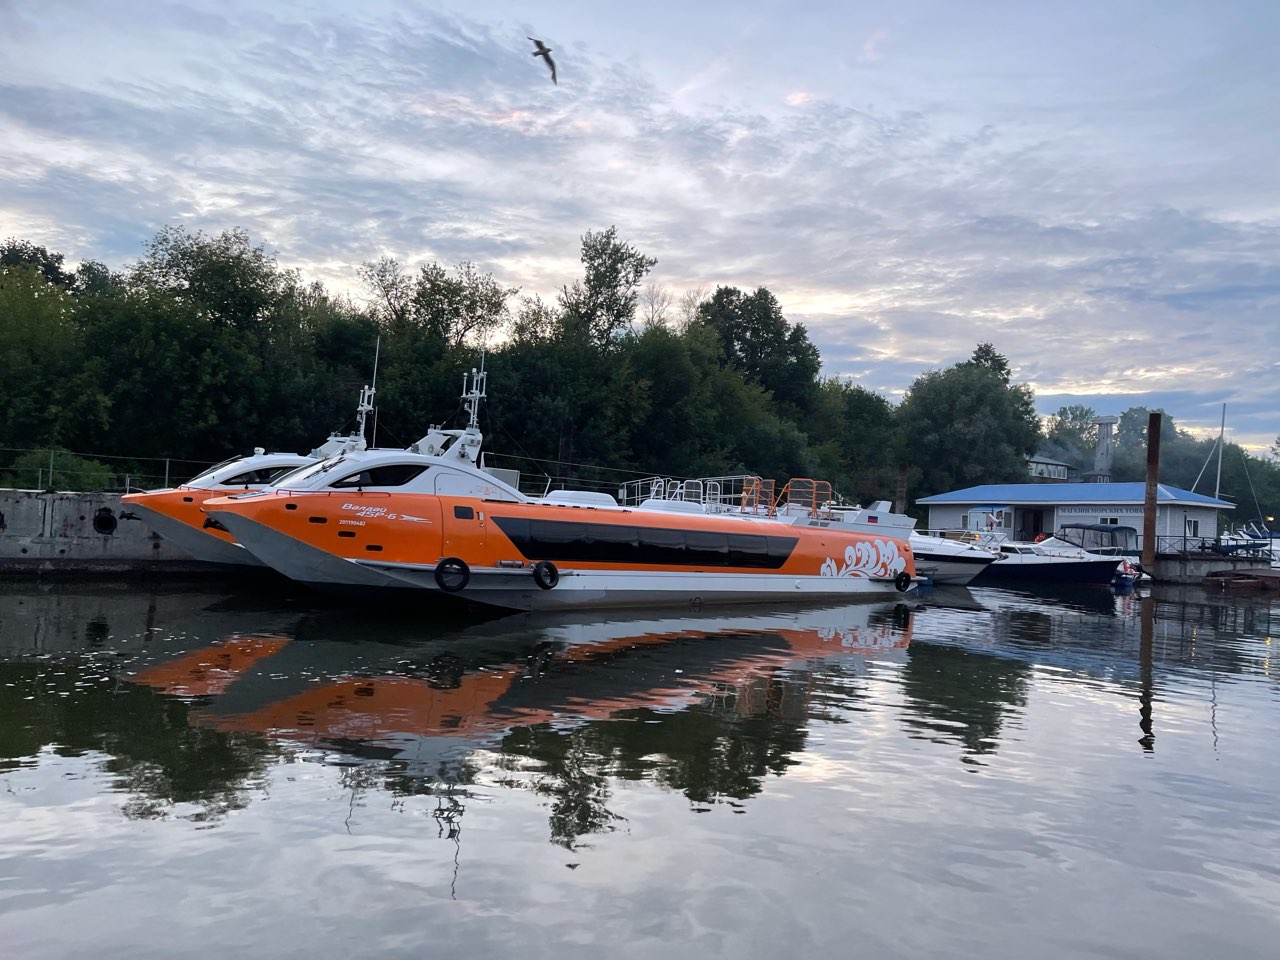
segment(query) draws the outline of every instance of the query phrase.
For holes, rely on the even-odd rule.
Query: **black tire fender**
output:
[[[558,583],[560,575],[554,564],[549,561],[543,560],[535,564],[532,569],[533,578],[538,587],[544,590],[549,590],[555,587]]]
[[[436,566],[434,573],[434,579],[440,590],[446,593],[456,593],[466,588],[469,583],[471,573],[468,565],[461,559],[454,557],[441,559]]]
[[[904,571],[896,576],[893,582],[896,589],[900,592],[904,592],[909,589],[912,579],[909,574]]]

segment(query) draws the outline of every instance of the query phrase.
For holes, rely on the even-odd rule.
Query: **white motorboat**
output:
[[[935,584],[961,586],[966,585],[997,559],[997,553],[974,542],[934,536],[914,531],[910,535],[912,551],[916,558],[918,572],[930,578]]]
[[[207,499],[229,494],[263,489],[299,468],[342,454],[366,450],[365,427],[367,415],[372,411],[373,387],[364,386],[357,409],[357,428],[348,436],[333,433],[322,445],[306,454],[267,452],[259,446],[251,455],[234,457],[214,465],[189,481],[176,487],[128,494],[121,499],[125,507],[164,538],[172,542],[198,561],[230,567],[262,567],[264,563],[239,545],[229,533],[201,510]]]
[[[1090,553],[1072,544],[1047,540],[1036,543],[991,539],[983,540],[999,551],[998,561],[983,569],[980,581],[1003,579],[1008,580],[1105,585],[1112,585],[1118,575],[1123,575],[1124,558]]]

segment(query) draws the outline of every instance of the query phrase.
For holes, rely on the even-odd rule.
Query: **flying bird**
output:
[[[530,41],[534,42],[536,48],[530,55],[543,58],[550,69],[552,83],[558,85],[555,63],[551,56],[551,48],[547,47],[540,39],[529,37]]]

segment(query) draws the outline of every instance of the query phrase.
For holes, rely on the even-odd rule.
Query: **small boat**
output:
[[[1202,579],[1203,587],[1224,590],[1234,590],[1251,589],[1258,590],[1265,589],[1266,584],[1263,578],[1249,571],[1241,570],[1223,570],[1208,572]]]
[[[1141,567],[1137,529],[1131,526],[1108,524],[1067,523],[1061,525],[1053,536],[1036,541],[1041,548],[1059,555],[1068,554],[1087,558],[1100,557],[1115,557],[1119,562],[1112,584],[1124,589],[1152,579]]]
[[[618,498],[603,492],[562,490],[535,499],[484,469],[477,413],[487,375],[473,370],[462,395],[471,420],[464,430],[438,430],[407,451],[349,451],[299,471],[266,490],[208,499],[202,509],[259,560],[297,581],[323,589],[416,591],[508,609],[584,608],[895,596],[914,587],[915,562],[908,538],[915,521],[879,502],[867,508],[838,508],[829,482],[796,478],[776,492],[774,481],[751,476],[680,480],[655,477],[623,485]]]
[[[1074,547],[1050,545],[1049,541],[1030,543],[1007,540],[991,544],[999,550],[998,560],[983,570],[979,577],[979,582],[994,580],[1016,580],[1081,584],[1112,585],[1121,570],[1122,560],[1116,556],[1100,556]]]
[[[1269,559],[1273,567],[1280,565],[1280,533],[1275,532],[1264,526],[1255,522],[1221,535],[1214,544],[1218,552],[1248,556],[1255,556]]]
[[[334,433],[321,445],[307,454],[267,452],[260,446],[249,456],[233,457],[211,467],[192,479],[176,487],[125,495],[122,499],[125,508],[198,561],[230,567],[262,567],[262,562],[241,547],[225,529],[202,511],[203,504],[210,498],[228,494],[262,489],[301,467],[308,466],[337,455],[366,450],[365,425],[367,414],[372,410],[373,388],[366,386],[362,389],[357,409],[357,427],[348,437]]]
[[[940,585],[963,586],[969,583],[992,563],[997,560],[997,553],[970,541],[933,536],[914,531],[910,535],[911,548],[915,557],[918,571],[929,576],[933,583]]]

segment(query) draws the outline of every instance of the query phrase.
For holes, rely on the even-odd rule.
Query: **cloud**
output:
[[[735,50],[743,38],[689,38],[698,55],[659,77],[640,58],[613,59],[599,43],[558,43],[562,85],[555,88],[529,56],[524,28],[441,12],[174,5],[152,6],[145,30],[121,32],[115,12],[86,8],[71,26],[22,16],[23,41],[0,40],[0,229],[81,257],[123,264],[166,222],[211,231],[242,225],[305,275],[338,290],[355,289],[358,263],[389,252],[407,263],[472,260],[506,283],[548,296],[575,277],[580,236],[610,225],[659,261],[653,279],[678,291],[701,285],[769,286],[821,348],[826,370],[898,397],[918,373],[965,359],[978,341],[991,340],[1042,397],[1175,398],[1179,420],[1199,420],[1213,397],[1229,400],[1239,435],[1263,446],[1277,434],[1280,276],[1280,210],[1258,125],[1240,129],[1245,150],[1212,149],[1203,133],[1215,115],[1208,91],[1191,98],[1178,82],[1113,95],[1082,74],[1067,94],[1029,79],[1011,104],[1009,82],[938,73],[954,51],[923,33],[911,39],[938,62],[878,65],[883,98],[839,92],[827,72],[807,74],[781,29],[770,35],[776,66],[762,72],[759,49]],[[861,59],[877,59],[890,34],[882,29],[865,40]],[[919,84],[948,82],[945,94]]]
[[[878,30],[869,37],[864,43],[861,51],[860,60],[868,62],[872,62],[880,60],[882,56],[881,49],[890,36],[886,30]]]

